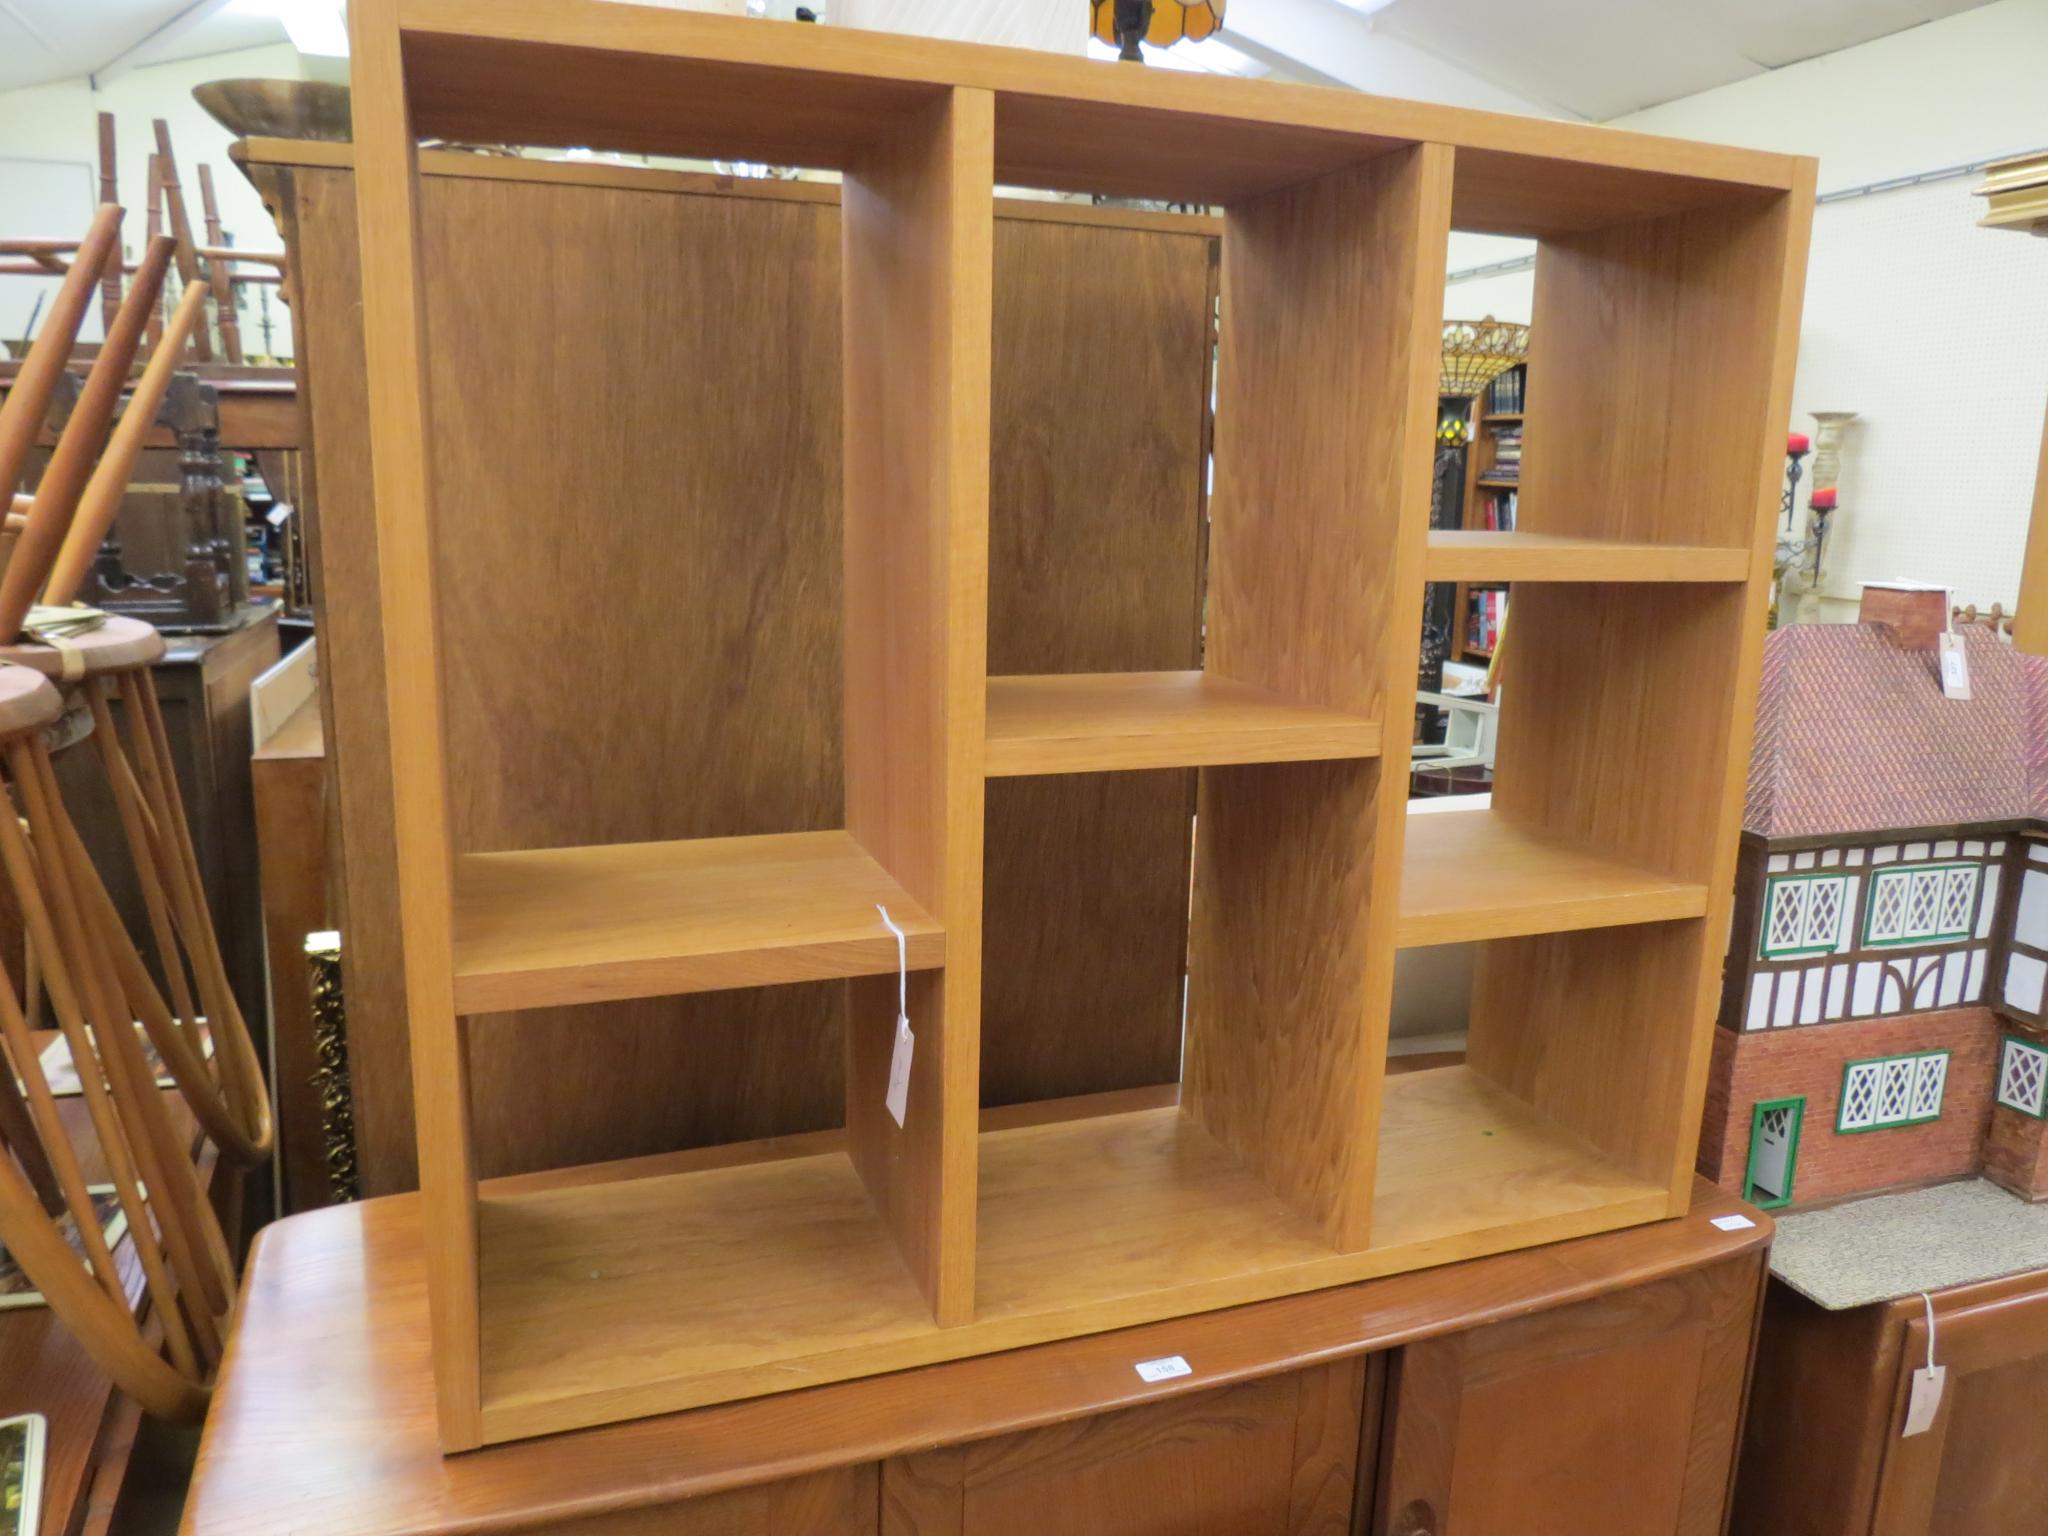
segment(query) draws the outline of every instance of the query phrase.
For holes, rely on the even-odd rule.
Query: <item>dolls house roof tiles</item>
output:
[[[1942,695],[1936,651],[1900,645],[1888,625],[1867,623],[1790,625],[1767,636],[1744,819],[1746,832],[1773,839],[2008,822],[2048,815],[2048,659],[2018,653],[1983,626],[1963,625],[1972,697],[1954,701]]]

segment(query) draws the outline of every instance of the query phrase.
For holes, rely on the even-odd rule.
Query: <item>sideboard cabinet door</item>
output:
[[[1350,1531],[1364,1404],[1379,1389],[1377,1357],[1348,1360],[969,1444],[893,1459],[882,1467],[882,1536],[1345,1536]]]
[[[2005,1291],[1975,1305],[1937,1298],[1935,1359],[1946,1370],[1941,1399],[1927,1432],[1903,1438],[1914,1371],[1925,1365],[1929,1353],[1925,1315],[1917,1298],[1897,1307],[1906,1315],[1877,1497],[1874,1536],[2036,1536],[2048,1528],[2048,1460],[2041,1451],[2048,1393],[2048,1289],[2036,1276],[2031,1284],[1979,1288],[1986,1292]]]
[[[1358,1531],[1378,1536],[1714,1536],[1723,1531],[1761,1277],[1762,1257],[1751,1256],[1547,1312],[1405,1347],[1391,1361],[1378,1486],[1360,1505]]]

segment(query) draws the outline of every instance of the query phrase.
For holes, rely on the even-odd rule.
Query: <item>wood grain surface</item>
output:
[[[504,849],[825,829],[842,824],[838,680],[838,212],[829,200],[769,197],[670,172],[592,184],[587,167],[523,161],[514,180],[476,157],[429,154],[422,196],[432,229],[429,292],[435,325],[484,365],[435,378],[441,416],[478,434],[469,450],[442,433],[443,472],[477,493],[442,503],[454,622],[490,630],[449,683],[451,751],[480,753],[454,802],[467,849]],[[998,221],[990,645],[996,671],[1120,670],[1195,666],[1210,240],[1191,219],[1185,232],[1003,218]],[[1193,775],[1165,798],[1141,777],[1078,776],[990,787],[983,1093],[998,1103],[1175,1079]],[[346,155],[291,173],[280,202],[302,289],[302,386],[319,442],[313,491],[326,704],[345,849],[350,1018],[365,1189],[407,1188],[414,1165],[394,915],[374,533],[369,521],[353,198]],[[506,1172],[833,1125],[842,1117],[842,984],[822,983],[496,1016],[472,1030],[478,1165]],[[534,328],[499,326],[484,303],[524,240],[547,250],[550,281]],[[572,653],[521,605],[541,590],[594,619]],[[714,307],[660,279],[667,262],[743,296]],[[564,513],[591,463],[606,472],[603,521]],[[540,372],[564,381],[542,409],[517,384]],[[1050,906],[1032,894],[1047,881],[1101,897]],[[643,666],[670,676],[663,709],[640,697]],[[624,317],[652,304],[669,329],[661,336]],[[518,741],[492,745],[508,712],[523,721]],[[1113,956],[1117,997],[1089,993]],[[592,712],[589,698],[638,698],[635,708]],[[594,385],[614,367],[636,382],[624,391]],[[721,572],[749,571],[740,603]],[[633,331],[631,351],[599,339]],[[1075,391],[1087,411],[1055,411]]]
[[[1381,734],[1379,722],[1321,707],[1296,704],[1271,692],[1199,671],[1000,677],[990,678],[987,771],[991,776],[1117,771],[1259,762],[1307,761],[1377,756]]]
[[[1388,1393],[1388,1446],[1378,1498],[1380,1529],[1390,1536],[1506,1532],[1522,1536],[1573,1536],[1586,1530],[1713,1536],[1727,1528],[1730,1463],[1738,1437],[1762,1260],[1752,1254],[1566,1308],[1423,1343],[1401,1351]]]
[[[897,975],[900,947],[881,917],[884,911],[907,935],[903,951],[911,968],[928,971],[945,960],[945,931],[846,832],[832,831],[462,855],[456,869],[456,1005],[469,1014],[862,975]]]
[[[1230,78],[1190,80],[1159,70],[1139,79],[1095,62],[842,30],[765,38],[724,17],[611,9],[592,0],[406,0],[407,58],[426,133],[462,142],[529,142],[836,166],[865,143],[876,121],[950,84],[997,92],[999,183],[1220,204],[1316,178],[1409,139],[1454,145],[1471,168],[1460,180],[1459,228],[1530,235],[1612,222],[1791,185],[1789,157],[1349,93]],[[1113,158],[1099,150],[1112,138],[1125,147]]]
[[[1751,558],[1747,546],[1714,547],[1594,538],[1516,530],[1431,529],[1423,563],[1425,580],[1451,582],[1569,581],[1578,582],[1740,582],[1747,579]]]
[[[998,216],[995,243],[988,668],[991,674],[1101,674],[1198,668],[1215,241],[1188,232],[1132,231]],[[1002,1104],[1179,1080],[1195,774],[1187,770],[991,780],[985,791],[982,1100]]]
[[[1695,916],[1705,910],[1705,887],[1588,851],[1583,845],[1540,834],[1495,809],[1458,810],[1409,815],[1400,888],[1399,942],[1404,946],[1467,941]]]
[[[442,660],[444,634],[463,635],[438,604],[435,445],[461,436],[437,434],[429,359],[446,375],[468,364],[430,344],[414,130],[392,0],[366,0],[349,14],[354,87],[351,122],[359,159],[355,183],[365,377],[378,381],[369,393],[367,426],[384,662],[383,708],[390,779],[396,915],[406,939],[396,957],[402,966],[421,1192],[429,1213],[426,1231],[437,1407],[444,1444],[452,1451],[479,1443],[476,1171],[467,1034],[455,1012],[453,989],[452,859],[462,840],[451,818],[451,761],[465,783],[475,767],[466,757],[450,758]]]
[[[482,1201],[484,1438],[515,1438],[1030,1344],[1607,1230],[1658,1216],[1666,1192],[1467,1068],[1456,1066],[1396,1075],[1387,1081],[1371,1248],[1335,1253],[1316,1223],[1283,1201],[1186,1112],[1171,1105],[1128,1107],[1116,1094],[988,1114],[980,1135],[976,1311],[956,1327],[937,1327],[899,1248],[839,1145],[815,1136],[699,1152],[563,1179],[526,1177]]]
[[[265,1230],[252,1254],[237,1341],[204,1440],[184,1526],[185,1536],[226,1536],[291,1527],[304,1536],[432,1536],[661,1510],[677,1501],[1161,1401],[1568,1304],[1763,1249],[1770,1221],[1705,1184],[1690,1216],[1582,1240],[1035,1348],[445,1457],[435,1441],[425,1355],[417,1196],[396,1196],[299,1216]],[[1192,1364],[1189,1376],[1148,1384],[1133,1372],[1132,1362],[1178,1353]],[[1746,1211],[1758,1225],[1729,1234],[1711,1227],[1709,1217]]]
[[[1413,513],[1428,482],[1445,243],[1450,219],[1450,152],[1421,145],[1230,208],[1226,220],[1206,670],[1283,695],[1378,721],[1384,745],[1408,741],[1414,682],[1401,637],[1420,633],[1422,528]],[[1385,760],[1205,769],[1199,799],[1185,1076],[1189,1111],[1343,1251],[1368,1243],[1376,1110],[1391,983],[1396,877],[1407,769],[1404,751]]]
[[[842,186],[846,821],[849,832],[948,927],[947,967],[919,975],[908,1000],[879,977],[850,988],[846,1041],[846,1124],[851,1160],[939,1324],[964,1323],[975,1311],[975,1165],[979,1082],[984,709],[987,641],[993,100],[985,91],[956,90],[886,126],[848,166]],[[900,1051],[912,1050],[899,1114],[887,1106]]]

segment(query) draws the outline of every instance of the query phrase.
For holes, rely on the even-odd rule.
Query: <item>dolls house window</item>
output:
[[[1979,865],[1919,866],[1874,874],[1864,929],[1865,945],[1895,947],[1951,942],[1970,937],[1981,876]]]
[[[1849,880],[1840,876],[1785,875],[1771,878],[1767,886],[1766,917],[1760,941],[1761,958],[1778,959],[1827,953],[1837,949]]]
[[[1941,1114],[1949,1052],[1939,1051],[1851,1062],[1845,1068],[1836,1129],[1844,1133],[1920,1124],[1938,1119]]]
[[[2038,1118],[2048,1118],[2048,1050],[2014,1036],[2006,1036],[2003,1042],[1996,1098],[1998,1104]]]

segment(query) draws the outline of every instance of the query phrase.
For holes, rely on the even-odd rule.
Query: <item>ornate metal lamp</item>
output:
[[[1222,27],[1227,0],[1091,0],[1091,33],[1104,43],[1119,47],[1121,60],[1143,63],[1140,42],[1166,48],[1184,40],[1199,41],[1215,34]]]
[[[1474,398],[1501,374],[1527,359],[1529,326],[1499,321],[1490,316],[1480,321],[1448,320],[1444,322],[1439,396],[1463,399]]]

